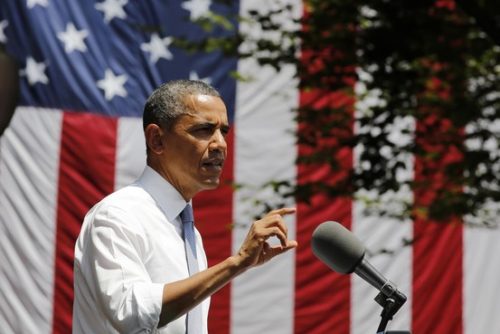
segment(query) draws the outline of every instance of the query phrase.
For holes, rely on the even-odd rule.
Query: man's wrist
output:
[[[230,256],[227,260],[231,269],[231,271],[235,273],[237,275],[242,273],[246,271],[249,267],[244,260],[240,255],[232,255],[234,256]]]

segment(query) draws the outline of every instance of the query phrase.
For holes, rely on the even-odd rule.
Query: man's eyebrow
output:
[[[192,125],[194,126],[191,127],[195,128],[208,127],[213,128],[217,127],[217,122],[205,121],[203,122]],[[223,131],[229,131],[230,127],[230,125],[228,124],[223,124],[220,126]]]
[[[204,121],[203,122],[197,123],[192,126],[196,128],[201,127],[216,127],[217,125],[217,123],[216,122]]]

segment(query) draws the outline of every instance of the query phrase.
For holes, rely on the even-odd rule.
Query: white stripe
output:
[[[471,217],[465,217],[464,221],[468,225],[464,232],[464,255],[463,270],[464,288],[463,292],[464,300],[464,334],[487,333],[500,333],[500,279],[500,267],[497,256],[500,252],[500,202],[491,202],[483,206],[484,212],[483,217],[496,227],[492,229],[477,227],[477,222]],[[468,140],[466,143],[469,149],[486,149],[494,157],[500,157],[499,143],[495,140],[483,142],[479,140]],[[485,122],[478,124],[474,127],[470,126],[466,128],[466,132],[473,130],[479,130],[476,126],[494,133],[500,133],[500,119],[493,122]],[[500,171],[500,165],[496,163],[496,172]]]
[[[403,247],[403,239],[412,240],[413,228],[411,220],[404,222],[375,214],[370,214],[365,211],[370,200],[380,200],[380,208],[390,212],[399,213],[403,212],[400,201],[404,200],[411,203],[413,198],[411,189],[405,188],[396,193],[387,193],[379,198],[373,192],[359,191],[353,205],[353,214],[352,231],[365,245],[367,252],[365,256],[374,267],[384,276],[398,287],[398,289],[409,298],[390,323],[388,329],[399,330],[411,330],[412,250],[409,246]],[[352,276],[351,305],[351,333],[355,334],[374,333],[380,321],[380,313],[383,308],[373,300],[379,292],[356,275]],[[414,139],[410,136],[402,134],[402,130],[415,131],[415,121],[410,118],[401,118],[396,121],[390,132],[389,138],[395,145],[402,145]],[[369,106],[380,103],[378,97],[368,93],[368,97],[356,103],[356,114],[369,112]],[[413,158],[409,155],[404,158],[407,163],[405,170],[397,175],[400,180],[413,180]],[[355,168],[371,168],[371,166],[361,166],[359,159],[363,146],[357,146],[354,152],[354,162]],[[372,131],[369,127],[361,128],[356,123],[354,132]],[[357,94],[364,94],[362,84],[358,84],[356,88]],[[385,254],[381,252],[385,249],[393,254]]]
[[[489,333],[500,333],[500,266],[498,260],[498,255],[500,252],[500,229],[493,230],[478,228],[466,228],[464,236],[464,334]]]
[[[369,262],[384,276],[396,285],[408,298],[407,302],[390,323],[390,329],[409,330],[411,325],[411,308],[412,254],[411,247],[402,247],[401,243],[403,238],[410,239],[412,234],[412,224],[408,222],[404,223],[385,218],[369,217],[362,217],[362,204],[356,203],[354,210],[354,231],[364,243],[368,252],[379,253],[374,256],[366,255]],[[352,283],[351,322],[351,333],[356,334],[375,332],[380,319],[381,306],[374,301],[378,291],[360,278],[354,275]],[[389,249],[395,253],[389,254],[381,254],[380,249]]]
[[[142,172],[146,163],[146,148],[141,118],[127,118],[123,117],[118,120],[116,152],[115,181],[115,190],[119,189],[135,181]]]
[[[0,164],[0,266],[0,326],[2,333],[52,333],[52,326],[56,217],[59,156],[62,113],[56,110],[29,108],[18,108],[10,126],[1,139]]]
[[[234,217],[237,226],[233,231],[233,252],[237,251],[247,233],[249,225],[257,214],[261,213],[262,206],[255,205],[255,200],[276,204],[279,199],[270,189],[262,189],[262,185],[272,180],[286,180],[295,183],[296,177],[295,161],[297,154],[294,135],[296,128],[293,111],[297,107],[299,99],[296,80],[294,78],[295,68],[285,67],[279,73],[268,67],[259,67],[254,60],[239,61],[238,72],[244,76],[249,76],[253,79],[248,82],[237,82],[235,126],[235,182],[242,186],[235,194]],[[293,333],[294,305],[295,252],[289,252],[265,264],[261,267],[250,270],[233,281],[231,296],[231,333],[245,334],[264,333]],[[246,0],[240,2],[241,14],[246,16],[249,9],[267,10],[271,2],[263,1]],[[295,238],[295,217],[285,217],[289,230],[289,238]],[[240,30],[259,34],[252,27],[242,24]],[[301,5],[296,1],[295,14],[297,18],[301,13]],[[295,205],[292,201],[286,205]]]

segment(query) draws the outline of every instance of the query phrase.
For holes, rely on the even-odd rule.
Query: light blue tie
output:
[[[190,277],[199,271],[196,248],[196,241],[194,229],[194,224],[193,211],[191,205],[188,204],[181,213],[180,217],[183,224],[183,231],[187,262]],[[188,312],[186,326],[187,324],[187,334],[202,334],[202,317],[201,304]]]

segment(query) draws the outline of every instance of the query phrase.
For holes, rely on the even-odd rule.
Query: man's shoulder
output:
[[[142,222],[142,217],[146,212],[156,211],[154,201],[146,191],[136,184],[132,184],[116,191],[106,196],[92,207],[87,213],[84,219],[83,227],[89,229],[100,226],[110,227],[108,226],[121,227],[128,226],[128,228],[139,226],[138,222]]]
[[[114,192],[105,197],[103,200],[113,201],[114,200],[125,200],[135,198],[146,198],[148,194],[147,191],[138,183],[136,182],[131,184],[114,191]]]
[[[103,198],[97,205],[98,205],[100,209],[113,208],[121,209],[125,211],[136,208],[138,206],[143,206],[154,203],[149,193],[138,184],[134,183],[117,190]]]

